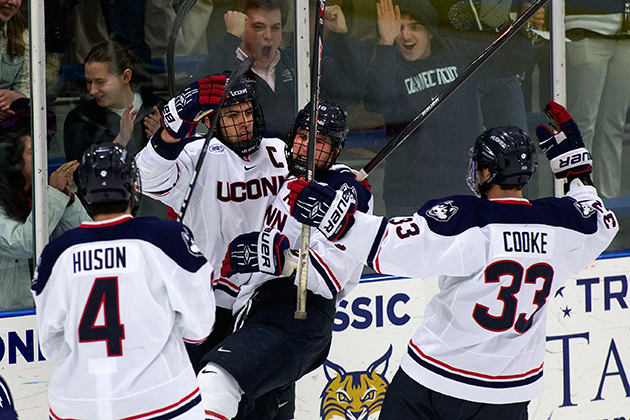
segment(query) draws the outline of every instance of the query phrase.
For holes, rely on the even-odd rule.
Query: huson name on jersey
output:
[[[78,273],[84,271],[111,269],[126,268],[127,254],[126,246],[116,247],[111,247],[91,249],[74,252],[72,255],[73,263],[73,272]]]

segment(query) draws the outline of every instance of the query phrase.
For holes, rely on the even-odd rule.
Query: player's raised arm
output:
[[[160,137],[167,143],[173,143],[177,142],[183,138],[190,137],[195,133],[198,124],[205,116],[216,110],[225,87],[226,81],[226,75],[216,75],[207,77],[192,83],[178,95],[170,100],[162,109],[162,126],[165,128]]]

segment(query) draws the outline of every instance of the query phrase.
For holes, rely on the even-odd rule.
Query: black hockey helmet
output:
[[[140,179],[134,159],[125,149],[112,143],[92,145],[83,155],[79,171],[79,190],[87,205],[109,203],[126,202],[130,201],[132,210],[137,208],[140,194]]]
[[[326,156],[320,156],[320,159],[316,161],[316,173],[320,173],[327,170],[334,164],[342,149],[345,147],[346,139],[349,129],[347,122],[347,110],[341,105],[326,100],[322,100],[318,103],[317,130],[319,134],[330,137],[332,144],[332,149],[330,154]],[[308,132],[310,125],[310,119],[312,108],[310,101],[303,109],[299,111],[293,126],[289,133],[287,142],[288,146],[286,150],[288,163],[290,172],[297,175],[306,173],[307,160],[297,158],[293,152],[293,145],[299,129],[304,129]],[[319,165],[318,162],[324,162]]]
[[[225,99],[224,103],[215,132],[216,137],[224,144],[240,156],[246,156],[251,154],[258,150],[265,130],[265,124],[262,110],[254,90],[254,81],[243,76],[233,84]],[[244,130],[245,126],[239,116],[235,121],[235,116],[230,116],[232,112],[245,113],[247,119],[253,119],[252,131],[247,127],[247,133],[248,139],[239,141],[238,136]],[[248,108],[251,103],[251,114]]]
[[[491,184],[521,186],[527,184],[537,167],[537,159],[535,147],[533,141],[522,129],[512,126],[504,126],[488,129],[479,135],[469,153],[469,165],[467,177],[467,182],[471,190],[478,196],[483,196]],[[480,186],[477,176],[477,170],[486,166],[490,172],[490,177]]]

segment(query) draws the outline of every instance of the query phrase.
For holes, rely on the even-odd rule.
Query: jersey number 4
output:
[[[84,342],[105,341],[107,345],[107,350],[108,356],[122,356],[122,341],[124,338],[124,326],[120,322],[118,283],[118,277],[109,277],[107,278],[96,278],[82,314],[78,332],[79,342]]]
[[[490,315],[488,307],[477,303],[473,312],[473,318],[484,328],[492,331],[503,332],[513,327],[519,333],[524,333],[531,327],[534,315],[543,307],[550,293],[554,272],[552,267],[544,263],[533,264],[525,271],[521,265],[514,261],[498,261],[488,266],[485,271],[485,283],[500,283],[500,277],[509,276],[513,279],[508,286],[501,287],[497,299],[503,302],[504,308],[500,316]],[[515,295],[519,292],[523,281],[527,284],[536,284],[538,278],[543,278],[543,284],[541,289],[536,291],[533,301],[536,308],[532,314],[520,313],[516,318],[518,301]]]

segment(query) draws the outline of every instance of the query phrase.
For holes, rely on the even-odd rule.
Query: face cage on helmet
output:
[[[216,137],[226,146],[232,150],[241,157],[250,155],[259,149],[263,134],[264,128],[264,124],[259,104],[255,101],[245,101],[233,105],[230,107],[239,107],[239,112],[242,114],[249,114],[249,110],[243,111],[242,109],[244,104],[251,104],[251,117],[247,115],[246,118],[251,118],[252,123],[251,130],[247,129],[247,125],[240,122],[235,123],[233,118],[229,118],[222,115],[219,116],[218,126],[215,132]],[[240,134],[249,136],[249,140],[238,140]],[[228,131],[235,131],[236,133],[229,134]]]
[[[474,147],[469,148],[469,162],[466,179],[467,184],[469,188],[477,197],[481,197],[481,191],[477,174],[477,168],[478,170],[477,161],[473,159],[475,159]]]
[[[331,145],[331,150],[327,153],[319,152],[318,146],[322,144],[320,141],[317,141],[315,155],[315,177],[316,179],[330,168],[335,162],[337,157],[342,149],[339,145],[339,142],[329,136],[325,136]],[[307,163],[306,159],[299,159],[294,155],[293,148],[295,142],[295,138],[298,134],[298,130],[296,130],[294,135],[291,136],[288,144],[286,156],[289,168],[289,172],[294,175],[303,175],[307,173]]]

